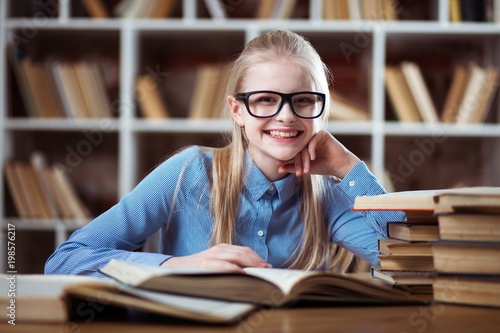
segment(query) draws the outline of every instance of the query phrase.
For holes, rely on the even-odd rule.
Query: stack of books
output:
[[[378,243],[380,266],[371,268],[372,276],[376,278],[384,280],[407,290],[412,293],[424,293],[428,294],[432,293],[433,252],[432,254],[431,242],[437,240],[439,236],[437,220],[432,217],[423,218],[413,216],[411,211],[406,211],[407,217],[406,221],[392,222],[388,223],[388,238],[379,239]]]
[[[432,294],[433,273],[434,269],[431,242],[439,239],[438,220],[434,215],[433,202],[419,202],[414,200],[416,195],[429,195],[428,191],[396,192],[380,196],[366,197],[357,197],[353,209],[362,211],[369,210],[394,210],[405,211],[406,220],[389,222],[387,231],[388,237],[379,239],[378,244],[380,264],[378,267],[371,267],[372,278],[380,279],[416,294]]]
[[[493,189],[482,193],[456,193],[442,194],[436,197],[436,213],[439,223],[440,240],[432,245],[436,275],[434,279],[434,298],[438,302],[493,306],[500,307],[500,189]]]
[[[365,196],[357,197],[353,208],[360,211],[375,210],[396,210],[406,212],[407,220],[388,224],[388,239],[379,239],[380,267],[372,267],[372,276],[398,285],[405,286],[412,292],[426,292],[421,289],[410,289],[416,285],[432,286],[434,300],[449,303],[500,306],[500,187],[468,187],[470,188],[396,192],[378,196],[369,197]]]

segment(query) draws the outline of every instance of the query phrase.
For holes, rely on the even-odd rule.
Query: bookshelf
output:
[[[381,19],[323,20],[322,0],[298,0],[290,19],[255,19],[257,1],[223,1],[228,14],[227,18],[213,18],[202,0],[177,0],[168,18],[142,19],[113,17],[101,19],[91,19],[80,0],[47,1],[43,7],[32,7],[37,1],[8,1],[0,2],[0,140],[0,163],[3,169],[7,161],[29,158],[30,152],[37,149],[45,153],[49,161],[68,165],[71,158],[80,158],[69,175],[82,199],[94,215],[101,213],[127,193],[156,165],[167,155],[186,144],[221,145],[221,134],[231,128],[225,119],[191,119],[187,117],[197,66],[205,62],[222,63],[231,60],[245,43],[263,31],[284,27],[303,34],[310,40],[333,71],[336,91],[366,107],[370,114],[370,121],[331,121],[328,129],[350,149],[371,164],[372,171],[381,178],[388,172],[397,190],[452,187],[460,180],[466,185],[500,185],[500,97],[496,91],[486,121],[480,124],[404,123],[398,121],[385,89],[384,66],[406,60],[415,61],[421,68],[432,97],[440,111],[452,76],[454,63],[475,60],[481,65],[500,66],[500,24],[491,22],[450,22],[449,1],[396,1],[399,19],[390,21]],[[64,60],[93,59],[101,65],[113,111],[111,118],[30,118],[14,73],[9,64],[8,45],[13,36],[33,59],[42,61],[53,57]],[[16,225],[20,272],[39,272],[44,266],[39,257],[48,256],[82,221],[49,220],[45,221],[22,220],[16,217],[3,175],[0,180],[1,250],[2,271],[5,271],[6,225],[11,223]],[[154,72],[172,117],[167,119],[153,120],[143,118],[137,108],[136,76]],[[118,4],[119,0],[102,0],[109,11]],[[98,144],[92,144],[91,135],[99,138]],[[78,153],[78,146],[88,148]]]

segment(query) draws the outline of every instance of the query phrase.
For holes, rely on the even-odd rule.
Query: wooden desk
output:
[[[496,333],[500,332],[500,309],[460,306],[445,304],[437,304],[429,306],[362,306],[312,307],[281,309],[267,309],[253,314],[238,324],[227,326],[211,326],[182,322],[169,319],[154,317],[131,321],[130,319],[122,320],[83,322],[53,325],[45,324],[19,324],[14,327],[4,323],[0,324],[0,332],[75,333],[114,333],[193,332],[261,333],[294,332],[302,333],[335,332],[383,332],[412,333],[450,332],[457,333],[465,332]]]

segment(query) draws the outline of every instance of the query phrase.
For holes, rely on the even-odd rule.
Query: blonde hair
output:
[[[302,36],[284,29],[278,29],[259,35],[247,44],[239,56],[231,65],[229,69],[226,96],[234,96],[241,89],[243,81],[248,70],[256,64],[268,61],[285,60],[299,66],[310,78],[318,92],[327,94],[325,110],[329,110],[330,100],[328,86],[330,75],[329,71],[312,45]],[[213,160],[211,199],[211,206],[214,222],[211,244],[227,243],[233,244],[235,236],[235,222],[238,216],[240,197],[244,179],[245,152],[247,148],[247,142],[244,133],[234,121],[232,131],[227,147],[214,149]],[[322,203],[325,191],[325,177],[318,175],[303,175],[302,180],[302,195],[301,212],[304,222],[303,237],[302,241],[290,257],[289,267],[300,269],[324,269],[327,262],[330,245]],[[323,123],[326,124],[328,113],[324,112],[322,116]],[[227,105],[225,112],[229,112]]]

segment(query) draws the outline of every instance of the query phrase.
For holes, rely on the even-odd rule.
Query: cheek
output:
[[[256,118],[251,116],[247,113],[242,115],[242,120],[244,125],[247,132],[247,133],[252,132],[261,132],[266,124],[267,120],[263,119]]]
[[[326,127],[324,123],[321,119],[314,119],[312,124],[311,125],[312,133],[315,134]]]

